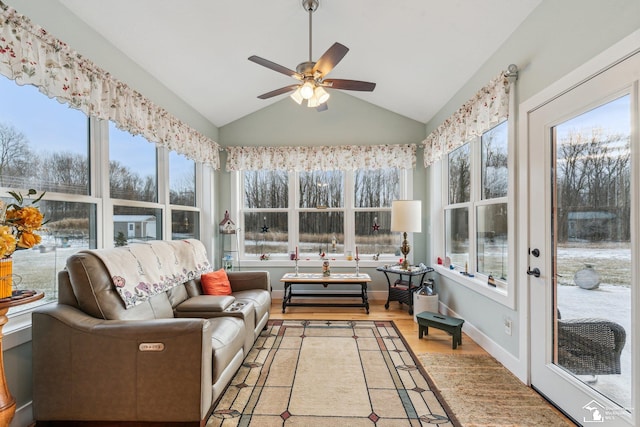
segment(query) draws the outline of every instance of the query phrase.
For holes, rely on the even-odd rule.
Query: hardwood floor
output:
[[[415,354],[430,352],[453,354],[487,354],[485,350],[463,333],[462,344],[456,350],[452,349],[452,337],[445,332],[430,327],[428,336],[418,339],[418,325],[413,321],[413,316],[408,314],[407,306],[392,301],[388,310],[384,309],[384,301],[370,301],[370,312],[367,316],[365,309],[349,307],[287,307],[286,313],[282,314],[282,300],[273,300],[270,318],[275,319],[326,320],[393,320]],[[323,301],[315,299],[311,302]],[[295,301],[304,301],[302,298]]]

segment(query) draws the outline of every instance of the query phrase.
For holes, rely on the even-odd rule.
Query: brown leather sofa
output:
[[[33,312],[33,414],[38,426],[55,425],[157,425],[204,426],[213,405],[229,383],[268,320],[271,302],[269,272],[228,272],[233,292],[231,296],[203,296],[199,278],[186,282],[153,296],[145,302],[128,309],[116,292],[110,275],[100,258],[87,251],[70,256],[65,270],[59,273],[58,304]]]

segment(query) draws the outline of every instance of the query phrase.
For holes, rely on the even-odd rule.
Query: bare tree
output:
[[[110,187],[111,197],[132,200],[156,201],[157,197],[157,192],[155,189],[155,181],[154,177],[150,176],[143,178],[135,172],[131,170],[127,167],[116,161],[110,161]]]
[[[566,241],[569,237],[570,214],[576,217],[580,213],[594,218],[581,218],[584,236],[594,240],[628,240],[630,236],[629,220],[630,216],[630,164],[629,137],[618,134],[603,135],[602,129],[594,128],[590,135],[572,130],[557,145],[557,185],[555,197],[557,198],[558,236],[559,241]]]
[[[23,133],[17,130],[14,126],[0,123],[0,185],[5,186],[10,186],[25,187],[25,183],[15,178],[28,176],[29,172],[32,168],[34,162],[29,145],[29,141]]]
[[[471,170],[469,150],[471,144],[467,143],[449,154],[449,203],[452,204],[466,202],[470,201],[470,186]]]

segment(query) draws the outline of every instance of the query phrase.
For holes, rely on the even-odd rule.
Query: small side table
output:
[[[413,294],[420,286],[424,281],[426,275],[434,271],[434,269],[430,267],[421,268],[417,266],[411,266],[408,271],[403,269],[398,265],[386,267],[380,266],[375,269],[384,273],[388,284],[388,299],[385,305],[385,309],[388,309],[391,301],[397,301],[409,305],[409,314],[413,316]],[[391,274],[396,274],[400,277],[392,283],[389,276]],[[414,278],[419,280],[414,282]]]
[[[44,293],[35,291],[14,291],[11,297],[0,299],[0,426],[8,426],[13,418],[16,408],[16,403],[7,386],[5,376],[2,345],[2,329],[8,320],[6,314],[9,308],[33,302],[44,297]]]

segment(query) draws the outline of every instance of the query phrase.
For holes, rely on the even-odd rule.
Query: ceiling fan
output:
[[[318,8],[319,0],[302,0],[302,5],[309,15],[309,60],[298,64],[295,71],[260,57],[253,55],[247,59],[275,71],[294,78],[300,82],[271,91],[258,96],[261,99],[266,99],[289,92],[294,91],[291,97],[299,104],[306,100],[308,107],[315,107],[319,112],[327,109],[326,102],[330,95],[324,88],[359,91],[373,91],[376,85],[375,83],[355,80],[335,79],[326,79],[327,74],[339,63],[349,50],[346,46],[336,42],[314,63],[312,59],[312,14]]]

